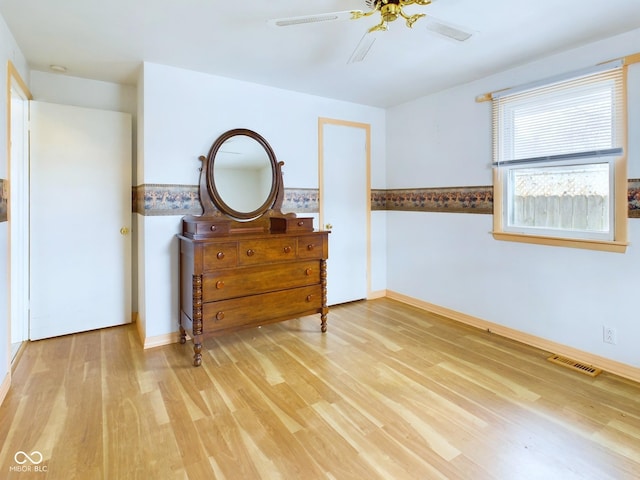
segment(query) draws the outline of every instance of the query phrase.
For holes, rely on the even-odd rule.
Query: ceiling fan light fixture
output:
[[[415,22],[425,17],[419,25],[424,25],[431,31],[458,41],[466,41],[472,34],[445,22],[441,23],[434,18],[423,13],[409,15],[402,11],[404,7],[413,5],[426,7],[437,0],[363,0],[369,11],[355,10],[276,19],[267,21],[270,26],[282,27],[294,25],[320,23],[328,21],[352,19],[353,20],[380,14],[379,22],[368,29],[346,63],[356,63],[364,60],[372,46],[378,32],[387,31],[389,22],[393,22],[401,16],[405,21],[407,27],[412,28]]]
[[[381,17],[384,22],[388,22],[395,21],[402,13],[402,8],[399,4],[389,3],[384,5],[380,9]]]
[[[366,0],[366,4],[371,10],[367,12],[356,11],[352,12],[352,19],[356,19],[369,16],[379,11],[381,19],[380,23],[369,29],[370,32],[387,30],[387,24],[401,17],[405,19],[407,27],[412,28],[415,22],[419,19],[426,16],[424,13],[411,15],[406,14],[403,10],[403,7],[413,4],[423,6],[429,5],[433,0]]]

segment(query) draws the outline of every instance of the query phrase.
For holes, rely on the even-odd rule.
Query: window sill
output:
[[[618,253],[625,253],[629,242],[574,239],[553,237],[535,236],[523,234],[499,232],[492,232],[494,239],[504,241],[509,241],[544,245],[586,249],[592,250],[603,251]]]

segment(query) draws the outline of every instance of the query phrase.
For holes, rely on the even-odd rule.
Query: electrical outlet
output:
[[[605,325],[604,327],[603,325],[603,341],[606,343],[613,344],[617,344],[617,333],[615,328],[611,327]]]

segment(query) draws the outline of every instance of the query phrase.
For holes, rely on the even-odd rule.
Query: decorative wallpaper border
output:
[[[493,214],[493,188],[489,186],[476,186],[474,187],[450,187],[405,189],[373,190],[371,200],[372,210],[388,210],[459,213]]]
[[[371,191],[371,209],[375,211],[409,211],[455,213],[493,214],[493,186],[471,186],[469,187],[452,187],[397,189],[375,189]],[[148,216],[200,214],[202,210],[200,205],[197,186],[187,185],[148,184],[132,188],[132,212]],[[319,213],[319,189],[302,189],[285,189],[285,196],[283,204],[283,211],[304,214]],[[640,179],[628,179],[628,218],[640,218]],[[0,221],[6,221],[6,210],[7,182],[0,179],[3,187],[0,199]]]
[[[285,188],[284,198],[283,202],[282,211],[286,213],[288,212],[292,212],[304,214],[319,213],[319,189],[289,189]]]
[[[0,222],[4,222],[8,221],[8,208],[9,184],[8,180],[0,179]]]
[[[132,212],[147,216],[181,215],[198,215],[202,213],[202,209],[199,199],[198,186],[188,185],[146,184],[132,188]],[[282,212],[293,212],[303,214],[317,213],[319,209],[319,195],[317,189],[285,189]]]
[[[197,215],[202,214],[202,208],[199,199],[198,187],[191,185],[161,184],[146,184],[132,188],[132,212],[147,216],[155,216],[172,215],[181,216],[190,214]]]
[[[629,179],[628,184],[628,190],[629,218],[640,218],[640,179]]]
[[[463,187],[414,188],[410,189],[375,189],[371,191],[371,209],[375,211],[406,211],[493,214],[493,186],[468,186]],[[197,186],[185,185],[148,184],[132,188],[132,212],[144,215],[173,215],[200,214],[202,210],[199,202]],[[285,189],[285,196],[283,204],[283,211],[305,214],[317,213],[319,209],[319,189],[302,189]],[[628,218],[640,218],[640,179],[628,179]],[[5,219],[0,221],[6,221],[6,181],[0,179],[3,185],[0,209],[0,217],[4,213]]]

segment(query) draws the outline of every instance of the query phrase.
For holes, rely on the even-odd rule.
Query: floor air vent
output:
[[[554,354],[547,358],[552,362],[557,364],[585,374],[594,377],[600,374],[602,370],[592,366],[581,363],[571,359]]]

